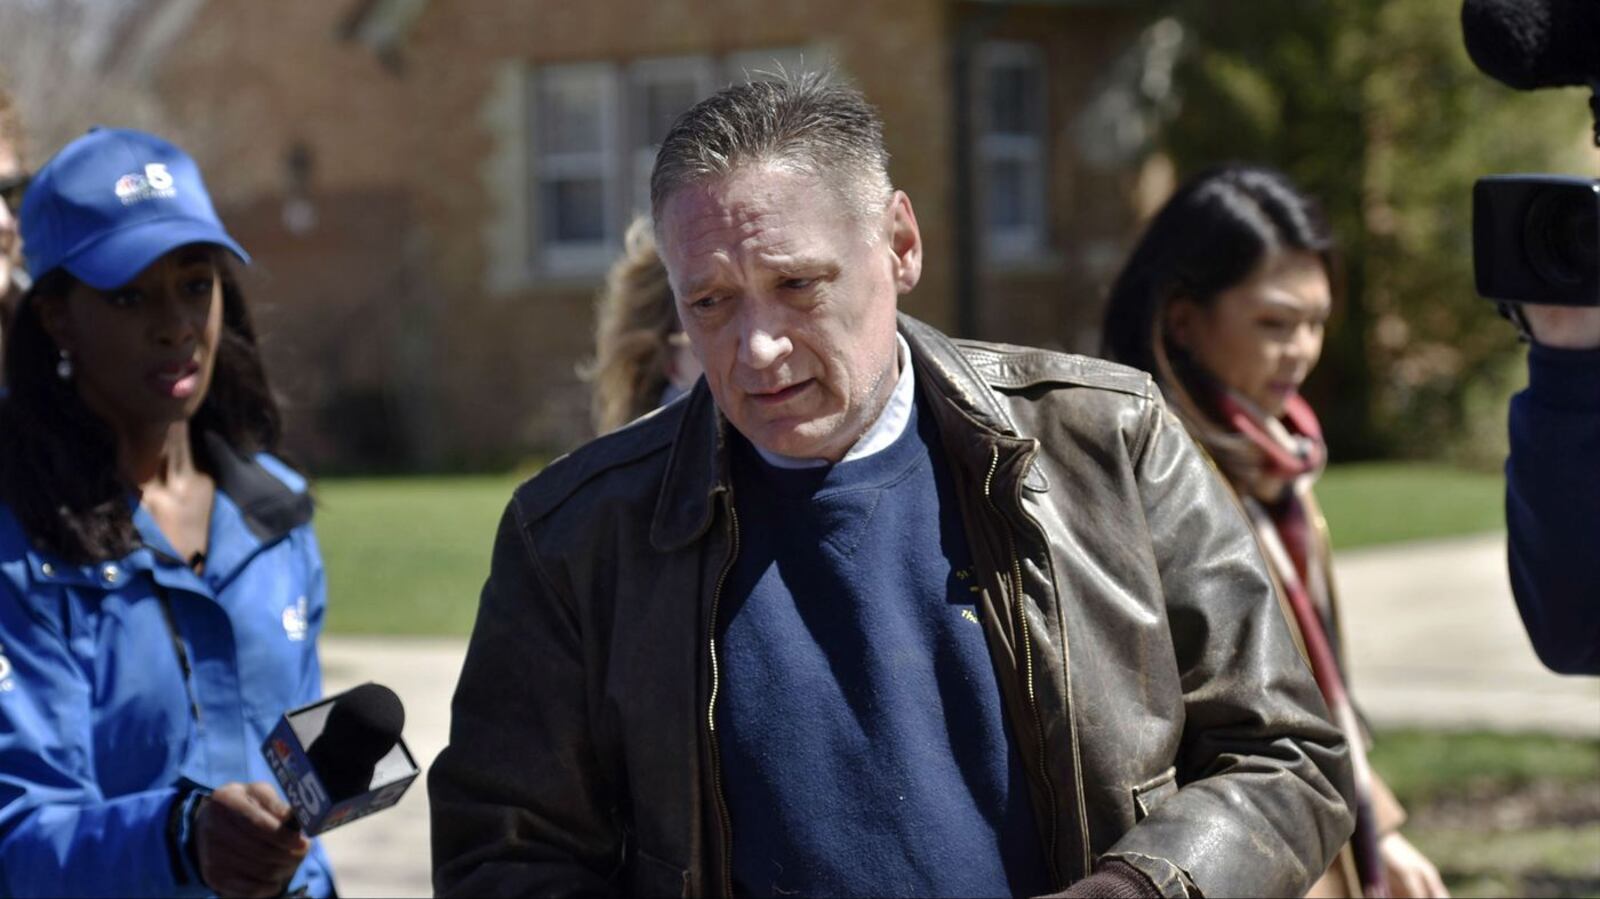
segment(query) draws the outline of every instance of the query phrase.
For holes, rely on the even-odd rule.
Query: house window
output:
[[[989,260],[1012,261],[1041,255],[1046,246],[1045,224],[1048,187],[1045,175],[1046,136],[1045,119],[1046,72],[1042,52],[1032,45],[1007,42],[983,43],[978,52],[978,137],[976,153],[981,201],[984,246]]]
[[[616,106],[618,76],[615,67],[603,63],[545,67],[534,73],[530,117],[533,135],[532,174],[533,204],[539,268],[558,271],[584,270],[602,264],[611,250],[611,238],[620,228],[614,210],[619,189],[613,162],[618,144]]]
[[[707,57],[682,57],[639,61],[631,66],[629,72],[629,127],[631,148],[632,213],[647,213],[650,209],[650,177],[661,142],[679,115],[713,92],[713,65]]]
[[[799,48],[740,52],[723,57],[697,56],[645,59],[626,64],[596,62],[536,67],[527,77],[527,143],[530,202],[525,227],[532,240],[528,278],[538,274],[589,275],[605,270],[620,249],[622,235],[633,215],[649,213],[649,179],[661,141],[680,114],[724,85],[758,78],[775,71],[801,72],[809,57]]]

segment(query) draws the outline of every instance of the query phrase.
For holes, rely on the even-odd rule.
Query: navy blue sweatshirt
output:
[[[1600,350],[1561,350],[1535,345],[1529,351],[1529,387],[1512,399],[1509,421],[1511,453],[1506,466],[1506,512],[1511,582],[1518,607],[1535,649],[1543,663],[1557,672],[1600,674],[1600,565],[1594,560],[1600,549]]]
[[[736,436],[732,469],[741,546],[721,608],[722,676],[716,717],[724,790],[730,808],[735,892],[756,895],[1037,895],[1049,887],[1024,775],[1005,720],[996,676],[977,613],[970,555],[936,433],[920,408],[896,443],[875,454],[826,468],[793,470],[772,467]]]

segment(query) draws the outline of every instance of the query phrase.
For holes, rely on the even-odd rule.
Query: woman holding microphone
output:
[[[0,800],[0,895],[332,895],[330,867],[320,847],[294,830],[259,748],[279,714],[321,696],[317,648],[326,590],[305,479],[276,457],[281,421],[263,370],[250,318],[228,265],[249,258],[219,222],[195,163],[176,146],[142,132],[96,128],[67,146],[34,175],[20,208],[24,251],[33,281],[6,336],[7,399],[0,403]]]

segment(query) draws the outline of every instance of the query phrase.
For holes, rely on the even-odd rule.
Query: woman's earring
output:
[[[64,381],[70,381],[73,375],[74,369],[69,353],[64,349],[59,351],[59,358],[55,368],[56,373],[59,378]]]

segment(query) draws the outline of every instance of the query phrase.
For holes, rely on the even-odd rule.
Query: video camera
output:
[[[1475,182],[1473,194],[1473,252],[1477,292],[1485,298],[1503,303],[1529,303],[1574,306],[1600,306],[1600,181],[1564,175],[1491,175]],[[1480,70],[1516,90],[1564,86],[1590,86],[1596,146],[1600,148],[1600,0],[1465,0],[1461,14],[1467,52]]]

